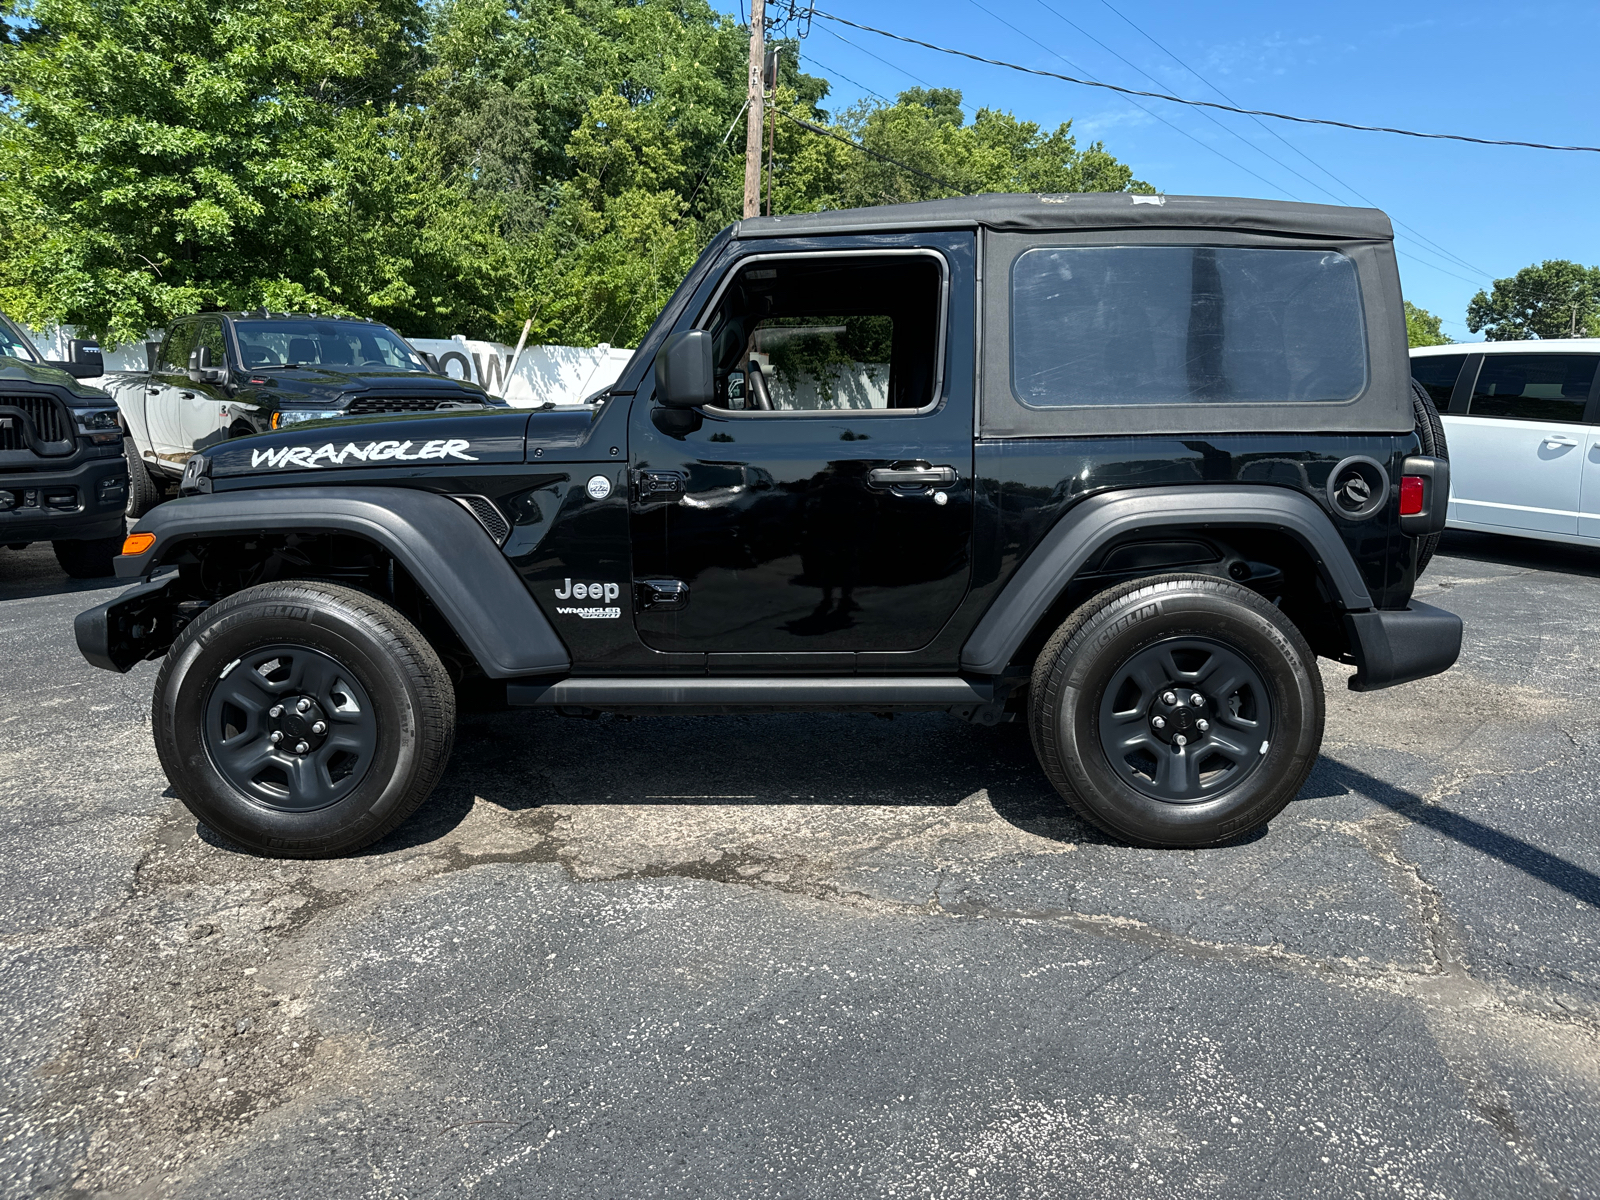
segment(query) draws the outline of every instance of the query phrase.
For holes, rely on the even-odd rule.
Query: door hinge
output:
[[[650,579],[635,581],[637,602],[640,610],[679,610],[686,607],[689,597],[689,585],[685,582],[673,579]]]
[[[640,469],[633,472],[635,498],[638,503],[669,502],[679,500],[685,495],[686,479],[684,473],[677,471]]]

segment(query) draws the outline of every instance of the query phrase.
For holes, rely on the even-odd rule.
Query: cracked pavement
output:
[[[72,648],[71,617],[110,591],[64,580],[47,547],[0,553],[0,805],[5,904],[0,907],[0,1197],[513,1197],[1600,1196],[1600,809],[1595,771],[1599,551],[1452,533],[1417,594],[1466,618],[1463,660],[1449,675],[1366,696],[1345,690],[1346,668],[1324,663],[1330,710],[1323,756],[1300,797],[1262,834],[1219,850],[1162,853],[1114,845],[1067,814],[1036,767],[1022,727],[972,728],[944,716],[573,719],[523,713],[465,714],[446,781],[414,820],[368,852],[342,862],[276,862],[236,853],[198,826],[166,788],[148,734],[152,663],[119,678],[87,667]]]

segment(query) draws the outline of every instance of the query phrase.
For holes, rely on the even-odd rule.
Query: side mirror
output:
[[[145,346],[147,361],[146,371],[155,372],[158,366],[161,343],[157,341],[146,341]]]
[[[442,376],[447,374],[440,365],[438,358],[431,353],[418,351],[420,357],[431,373]]]
[[[670,335],[655,358],[656,401],[665,407],[677,409],[691,409],[711,404],[715,401],[712,335],[707,330],[692,330]]]
[[[95,340],[81,339],[71,339],[69,343],[70,349],[70,359],[74,364],[92,368],[92,375],[104,374],[103,355],[99,345]]]
[[[214,365],[211,347],[200,346],[190,352],[187,375],[193,382],[220,382],[225,378],[226,372],[220,365]]]

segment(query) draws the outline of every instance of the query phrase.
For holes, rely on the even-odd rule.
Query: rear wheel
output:
[[[1100,594],[1072,614],[1045,646],[1037,661],[1030,686],[1030,728],[1038,757],[1053,785],[1083,818],[1122,839],[1149,847],[1199,847],[1226,841],[1268,822],[1295,796],[1315,761],[1322,737],[1325,701],[1313,654],[1296,628],[1271,604],[1247,589],[1222,579],[1169,576],[1126,583]]]
[[[434,789],[448,759],[454,736],[455,704],[451,683],[435,651],[402,613],[355,589],[314,582],[282,582],[248,588],[210,607],[186,628],[169,652],[157,680],[152,714],[158,755],[177,794],[196,817],[230,840],[262,854],[310,858],[348,853],[381,837],[402,823]]]
[[[1413,378],[1412,385],[1415,426],[1423,455],[1448,461],[1448,449],[1445,432],[1439,413],[1431,397],[1423,386]],[[1441,538],[1440,532],[1423,536],[1418,547],[1416,572],[1419,576],[1426,567],[1436,551]]]
[[[100,578],[114,574],[114,559],[119,553],[124,540],[120,535],[111,537],[76,541],[59,540],[52,543],[58,563],[69,576],[76,579]]]

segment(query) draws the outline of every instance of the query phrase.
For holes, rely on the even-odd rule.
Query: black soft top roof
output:
[[[989,194],[878,207],[744,219],[733,227],[734,237],[743,238],[979,227],[1008,233],[1081,229],[1152,228],[1209,229],[1295,235],[1322,238],[1391,241],[1394,235],[1389,218],[1381,210],[1245,198],[1200,196],[1146,196],[1106,192],[1047,194]]]

